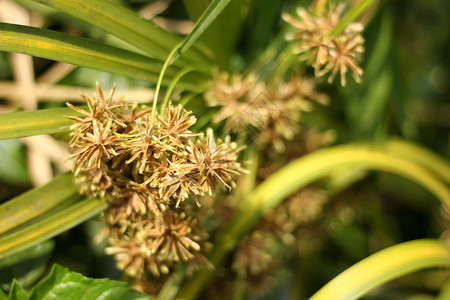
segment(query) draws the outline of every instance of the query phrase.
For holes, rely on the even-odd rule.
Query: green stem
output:
[[[339,35],[343,30],[363,12],[374,0],[362,0],[351,9],[346,15],[336,26],[331,32],[330,35],[331,37],[335,37]]]
[[[188,69],[181,70],[172,81],[169,86],[166,92],[165,97],[162,104],[160,111],[160,115],[163,115],[167,106],[171,95],[176,85],[182,77],[190,72],[195,71],[197,70],[193,68],[186,68]]]
[[[153,126],[156,112],[157,101],[159,96],[159,92],[161,87],[162,82],[165,72],[171,63],[173,58],[176,54],[181,46],[181,44],[179,44],[172,50],[166,60],[160,73],[156,88],[153,102],[153,106],[151,120],[151,126]]]

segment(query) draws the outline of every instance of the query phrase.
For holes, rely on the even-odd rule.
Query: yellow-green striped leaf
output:
[[[343,272],[332,280],[309,299],[312,300],[350,300],[357,299],[365,294],[369,291],[385,283],[401,276],[421,269],[435,267],[450,267],[450,251],[441,241],[435,240],[415,240],[395,245],[380,251],[359,262]]]
[[[0,139],[6,139],[23,137],[35,135],[50,134],[69,131],[69,126],[74,122],[63,116],[70,115],[76,116],[80,115],[70,108],[55,108],[53,109],[44,109],[33,111],[19,112],[4,114],[0,114]]]
[[[86,38],[50,30],[19,25],[12,24],[0,23],[0,51],[15,52],[73,64],[80,66],[87,67],[111,73],[115,73],[143,80],[152,81],[157,80],[162,63],[148,57],[115,47],[111,46]],[[170,71],[167,75],[170,77]]]

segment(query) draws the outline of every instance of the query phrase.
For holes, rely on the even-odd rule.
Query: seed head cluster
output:
[[[240,74],[221,73],[216,75],[214,79],[207,84],[208,89],[204,96],[209,106],[217,106],[221,108],[212,120],[217,123],[225,120],[224,130],[228,132],[241,133],[247,129],[254,141],[262,145],[272,145],[279,154],[285,151],[285,141],[292,140],[300,130],[301,113],[313,110],[314,103],[327,104],[329,100],[327,96],[316,91],[314,80],[308,79],[301,76],[294,76],[288,81],[275,80],[268,83],[256,80],[253,75],[245,77]]]
[[[144,106],[130,105],[122,98],[114,104],[112,102],[114,89],[106,96],[97,82],[97,94],[92,98],[83,94],[89,109],[85,110],[69,104],[66,104],[81,116],[67,117],[75,122],[72,126],[70,147],[73,151],[72,158],[74,162],[73,170],[80,184],[80,192],[86,195],[106,197],[111,206],[104,214],[104,221],[107,225],[110,246],[105,250],[110,254],[114,254],[119,268],[134,277],[139,277],[149,272],[156,276],[168,272],[173,263],[191,260],[200,250],[204,233],[199,229],[196,218],[188,213],[200,206],[199,197],[205,194],[213,194],[219,185],[229,188],[234,184],[233,176],[244,172],[237,160],[239,150],[230,139],[216,140],[209,129],[206,136],[190,132],[190,127],[196,123],[196,118],[181,106],[169,105],[164,114],[161,115]]]
[[[294,54],[301,54],[300,59],[309,61],[314,68],[317,77],[321,77],[330,72],[331,72],[327,82],[332,82],[339,71],[342,86],[346,86],[346,79],[345,74],[349,68],[352,75],[356,82],[360,82],[363,71],[358,65],[364,50],[364,40],[361,34],[364,28],[362,24],[354,22],[349,24],[339,35],[335,36],[330,34],[339,22],[345,5],[340,4],[334,9],[329,12],[320,15],[316,15],[301,7],[297,8],[297,16],[293,16],[286,14],[283,15],[283,19],[292,26],[292,30],[285,38],[293,43],[293,50]]]

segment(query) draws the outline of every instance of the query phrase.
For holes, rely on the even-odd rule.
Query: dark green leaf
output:
[[[4,294],[2,290],[0,288],[0,300],[8,300],[8,297]]]
[[[49,259],[55,244],[53,240],[49,240],[34,246],[0,260],[0,282],[4,283],[9,282],[14,278],[22,286],[26,288],[30,286],[36,282],[45,270]]]
[[[12,288],[9,295],[9,300],[25,300],[29,299],[28,295],[27,293],[19,283],[15,280],[13,282]]]
[[[78,273],[73,272],[59,265],[54,265],[49,275],[33,288],[30,295],[30,299],[35,300],[60,299],[75,299],[92,300],[96,299],[111,300],[121,299],[121,300],[144,299],[149,299],[148,295],[135,291],[130,289],[126,283],[104,279],[94,279],[88,278]]]

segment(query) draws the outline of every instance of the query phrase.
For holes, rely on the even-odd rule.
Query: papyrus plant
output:
[[[164,299],[223,296],[240,299],[252,294],[251,283],[281,269],[287,248],[297,246],[299,234],[316,221],[332,198],[373,170],[399,175],[421,186],[449,208],[449,163],[421,146],[396,138],[330,146],[336,139],[336,128],[317,129],[309,114],[317,108],[324,111],[332,99],[320,90],[325,74],[331,84],[338,75],[341,86],[350,85],[346,78],[349,72],[356,82],[363,84],[364,27],[371,19],[356,20],[366,10],[384,10],[374,0],[364,0],[353,3],[317,0],[309,4],[288,5],[275,17],[280,23],[273,32],[275,37],[254,58],[238,63],[239,41],[250,13],[258,13],[258,1],[184,1],[187,13],[196,24],[186,37],[169,32],[118,3],[106,0],[82,1],[35,1],[84,21],[119,39],[123,42],[106,42],[37,27],[0,23],[0,50],[26,54],[117,74],[140,80],[155,90],[153,102],[142,105],[127,103],[126,96],[114,98],[114,88],[107,94],[98,83],[95,95],[83,94],[85,105],[11,113],[0,115],[0,139],[10,139],[43,134],[68,133],[73,171],[59,175],[49,183],[3,203],[0,208],[0,266],[7,266],[51,251],[51,238],[99,214],[105,226],[96,239],[107,238],[109,245],[103,250],[113,256],[124,278],[138,293],[117,282],[91,280],[56,265],[47,277],[27,293],[16,281],[12,284],[9,298],[44,299],[47,292],[63,298],[73,296],[74,290],[59,291],[57,285],[74,282],[101,293],[84,294],[85,299],[95,299],[101,294],[115,299],[112,289],[121,289],[123,299],[153,297]],[[440,240],[422,240],[396,245],[362,261],[336,278],[314,295],[311,299],[353,299],[394,278],[424,268],[450,265],[450,251]],[[230,282],[229,294],[224,293],[222,282]],[[314,69],[315,77],[309,77],[310,67]]]

